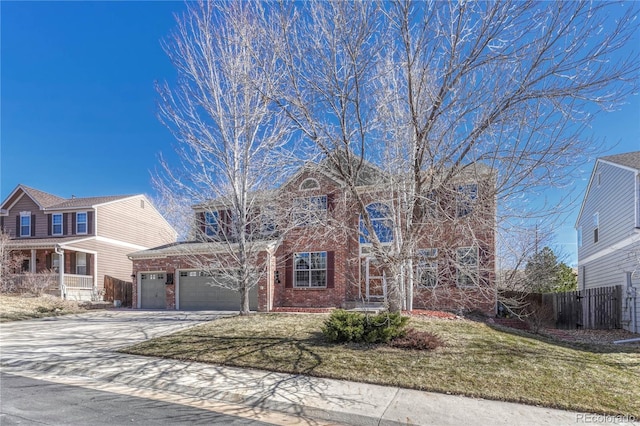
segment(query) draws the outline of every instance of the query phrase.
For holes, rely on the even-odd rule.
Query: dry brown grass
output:
[[[79,306],[77,302],[63,300],[58,297],[47,295],[36,296],[25,294],[18,295],[4,294],[0,294],[0,322],[14,321],[63,315],[67,314],[85,312],[85,309]]]
[[[387,346],[367,346],[351,344],[334,345],[324,342],[320,330],[325,314],[259,314],[254,316],[225,318],[169,336],[151,340],[127,349],[129,353],[165,357],[364,382],[510,401],[596,413],[640,415],[640,349],[635,347],[569,344],[521,332],[494,329],[485,324],[466,320],[442,320],[430,318],[412,318],[409,325],[417,330],[431,332],[442,339],[445,345],[431,351],[404,350]]]

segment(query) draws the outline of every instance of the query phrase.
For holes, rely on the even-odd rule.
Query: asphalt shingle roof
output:
[[[24,185],[20,185],[23,191],[25,192],[33,199],[44,208],[47,208],[62,202],[66,200],[61,197],[51,194],[32,188],[28,187]]]
[[[640,151],[631,152],[603,157],[601,159],[618,164],[624,166],[640,170]]]

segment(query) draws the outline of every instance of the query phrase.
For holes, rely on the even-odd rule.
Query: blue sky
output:
[[[153,195],[150,177],[158,162],[158,153],[172,153],[173,137],[157,120],[154,81],[171,80],[176,75],[159,42],[174,28],[174,14],[186,9],[183,2],[2,2],[0,6],[1,26],[0,87],[0,199],[4,198],[20,183],[64,197],[144,193]],[[588,136],[595,136],[605,155],[640,150],[640,99],[635,95],[620,111],[599,115]],[[567,254],[568,263],[575,264],[575,231],[573,227],[579,205],[576,205],[564,224],[556,230],[558,247]],[[594,158],[585,158],[582,178],[574,184],[582,192],[589,178]],[[636,34],[636,45],[640,45],[640,34]]]

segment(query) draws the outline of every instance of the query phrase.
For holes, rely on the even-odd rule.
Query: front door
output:
[[[372,257],[363,257],[361,260],[361,294],[367,300],[383,300],[386,294],[386,283],[384,270],[379,261]]]

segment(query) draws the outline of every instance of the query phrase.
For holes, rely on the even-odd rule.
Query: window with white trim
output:
[[[266,235],[273,234],[276,230],[277,212],[275,207],[271,206],[262,206],[260,209],[259,215],[260,233]]]
[[[437,256],[437,249],[432,248],[430,249],[424,249],[418,250],[418,259],[416,267],[416,280],[419,287],[428,288],[433,288],[437,286],[438,280],[438,270],[436,258]]]
[[[300,184],[299,189],[302,190],[318,189],[320,186],[317,180],[312,178],[307,178]]]
[[[327,215],[327,195],[320,195],[322,196],[304,197],[296,198],[294,201],[294,223],[298,226],[307,226],[316,224],[326,219]]]
[[[465,287],[476,286],[478,283],[478,277],[479,273],[478,268],[478,247],[462,247],[457,249],[456,255],[457,285],[461,287]]]
[[[87,273],[87,260],[86,253],[78,252],[76,254],[76,274],[79,275],[86,275]]]
[[[593,236],[593,242],[596,243],[599,241],[599,213],[595,213],[593,216],[594,227]]]
[[[87,212],[77,212],[76,215],[76,234],[87,234],[88,231]]]
[[[460,185],[457,192],[456,199],[456,217],[462,217],[467,216],[473,212],[474,204],[476,203],[478,192],[478,185],[474,183],[475,184],[470,184]]]
[[[60,213],[55,213],[57,214],[52,214],[51,218],[52,222],[52,235],[57,236],[59,236],[63,234],[63,215]]]
[[[31,236],[31,213],[29,212],[22,212],[20,215],[20,227],[19,234],[20,232],[20,237],[24,237]]]
[[[310,288],[327,287],[327,252],[304,252],[294,254],[294,287],[304,288],[305,287]]]
[[[217,236],[219,232],[219,213],[216,211],[212,212],[208,211],[204,213],[205,221],[205,234],[208,236]]]
[[[380,243],[391,243],[393,240],[393,221],[392,212],[388,205],[377,202],[367,205],[366,209],[374,231]],[[369,234],[361,215],[360,218],[360,244],[370,244]]]
[[[56,253],[52,253],[51,258],[51,268],[54,272],[58,273],[59,272],[60,262],[60,258],[58,254]]]

